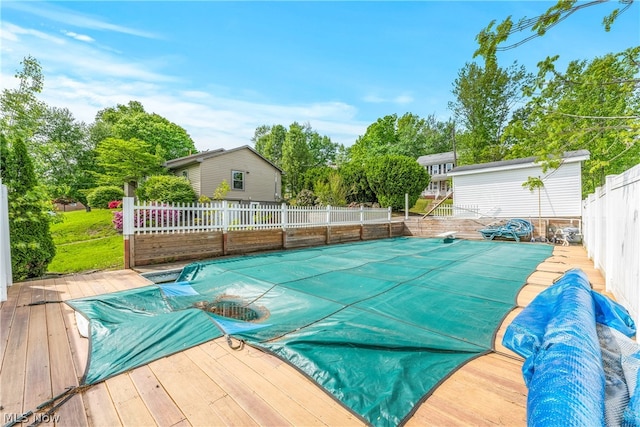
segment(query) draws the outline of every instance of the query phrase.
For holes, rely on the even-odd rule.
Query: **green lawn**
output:
[[[62,214],[63,222],[52,224],[51,229],[52,236],[56,245],[56,255],[48,267],[49,273],[70,273],[94,270],[120,268],[124,267],[123,237],[113,228],[111,221],[113,211],[105,209],[94,209],[90,212],[80,211],[69,212]]]

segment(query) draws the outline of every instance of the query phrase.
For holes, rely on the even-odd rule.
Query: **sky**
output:
[[[45,80],[40,99],[49,105],[69,109],[76,119],[91,124],[99,110],[136,100],[141,102],[147,112],[156,113],[186,129],[200,151],[249,145],[257,126],[308,122],[315,131],[349,147],[374,122],[385,115],[411,113],[444,121],[450,119],[453,83],[465,63],[474,61],[475,36],[493,20],[539,16],[555,1],[330,1],[318,2],[296,1],[279,2],[265,1],[70,1],[52,2],[3,0],[0,4],[0,73],[2,89],[18,87],[14,76],[23,58],[30,54],[40,62]],[[620,5],[617,0],[578,11],[544,35],[498,56],[500,66],[506,67],[516,61],[534,73],[537,63],[549,55],[561,55],[558,64],[562,70],[571,60],[585,60],[640,45],[640,5],[637,0],[616,22],[608,34],[602,27],[602,18]]]

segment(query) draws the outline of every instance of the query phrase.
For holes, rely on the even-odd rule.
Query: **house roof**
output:
[[[169,169],[175,169],[201,162],[207,159],[220,156],[244,149],[248,149],[283,174],[283,170],[274,164],[248,145],[242,146],[227,150],[221,148],[219,149],[197,153],[192,155],[174,159],[166,161],[163,165]]]
[[[455,158],[453,150],[449,152],[439,153],[435,154],[420,156],[417,160],[420,165],[425,166],[440,164],[445,163],[453,163]]]
[[[456,167],[447,173],[450,176],[461,175],[469,173],[476,173],[487,172],[497,170],[516,169],[534,166],[540,163],[540,159],[534,156],[525,158],[469,165]],[[589,150],[566,151],[562,156],[562,163],[569,163],[588,160],[590,156]]]

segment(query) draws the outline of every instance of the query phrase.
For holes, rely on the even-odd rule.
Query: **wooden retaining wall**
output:
[[[401,236],[405,234],[403,221],[379,224],[352,225],[281,229],[228,231],[185,233],[163,234],[142,234],[132,235],[125,246],[125,264],[130,268],[137,266],[182,261],[207,259],[227,255],[234,255],[255,252],[298,248]]]

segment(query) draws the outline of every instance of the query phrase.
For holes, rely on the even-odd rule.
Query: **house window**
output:
[[[242,171],[234,171],[236,170],[232,171],[232,190],[243,190],[245,189],[244,184],[245,179],[244,178],[245,173]]]
[[[453,170],[453,163],[447,163],[446,166],[446,170],[447,172],[451,170],[452,168]]]

